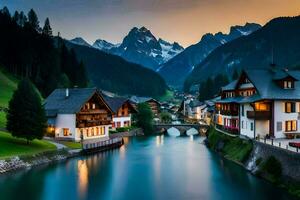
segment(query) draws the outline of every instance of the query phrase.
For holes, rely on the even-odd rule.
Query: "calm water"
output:
[[[222,200],[227,199],[231,200],[250,199],[291,199],[286,193],[266,182],[253,176],[240,167],[228,161],[222,159],[217,155],[207,149],[201,142],[201,138],[194,139],[186,138],[174,138],[158,136],[152,137],[126,139],[126,144],[119,149],[84,157],[76,158],[58,164],[54,164],[12,174],[0,176],[0,199],[41,199],[45,200],[62,199],[102,199],[106,200],[115,199],[119,200],[144,199],[162,199],[166,200],[181,199],[203,199]]]

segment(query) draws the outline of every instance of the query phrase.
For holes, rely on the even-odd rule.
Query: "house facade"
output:
[[[207,116],[207,105],[204,103],[199,101],[199,100],[192,98],[186,98],[181,104],[179,109],[178,110],[184,117],[184,118],[192,120],[197,120],[195,121],[204,120]]]
[[[111,129],[115,130],[117,128],[127,127],[131,126],[132,122],[132,114],[137,112],[128,99],[120,97],[105,97],[105,100],[113,111],[114,112],[113,117],[112,115],[113,120],[112,124]]]
[[[136,108],[137,104],[142,103],[147,103],[150,107],[154,115],[154,116],[158,116],[160,112],[160,106],[161,106],[159,102],[155,99],[150,97],[142,97],[132,96],[130,99],[130,101],[135,108]]]
[[[241,75],[237,81],[234,81],[221,89],[221,99],[217,101],[215,107],[216,111],[215,122],[218,128],[222,129],[230,133],[243,135],[252,138],[260,137],[281,138],[290,138],[300,134],[300,114],[300,71],[291,71],[279,69],[254,69],[243,71]]]
[[[113,111],[105,101],[100,92],[95,88],[75,88],[73,89],[56,89],[46,98],[44,105],[48,122],[48,129],[56,139],[77,141],[100,138],[105,139],[109,139],[109,127],[111,127]]]

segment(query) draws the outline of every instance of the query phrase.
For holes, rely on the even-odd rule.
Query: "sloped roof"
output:
[[[231,82],[225,86],[223,86],[222,89],[221,87],[222,91],[234,90],[237,83],[237,80],[235,80]]]
[[[85,103],[96,93],[97,93],[102,97],[100,92],[95,88],[74,88],[72,89],[68,89],[69,91],[69,95],[70,96],[66,97],[66,89],[55,89],[46,99],[44,103],[45,110],[47,116],[54,116],[58,114],[58,113],[65,114],[73,114],[79,112],[84,103]],[[111,109],[110,107],[107,108]]]
[[[129,99],[128,98],[118,97],[112,97],[104,96],[104,98],[107,103],[113,111],[114,113],[118,112],[119,108],[121,108],[123,104],[129,101]],[[132,105],[131,107],[131,111],[135,111],[136,112],[135,108]]]
[[[141,97],[133,96],[130,98],[130,102],[131,101],[134,103],[139,104],[137,103],[142,103],[147,102],[151,100],[155,101],[160,104],[158,101],[150,97]]]
[[[191,102],[190,100],[189,106],[192,107],[196,107],[204,105],[204,103],[199,101],[200,100],[192,100]]]
[[[267,69],[258,69],[252,70],[254,69],[250,70],[245,70],[245,72],[249,79],[255,87],[257,89],[258,93],[262,99],[278,99],[289,100],[300,99],[300,83],[299,81],[295,81],[295,87],[292,89],[284,89],[279,86],[274,79],[278,80],[279,76],[284,78],[288,76],[291,76],[297,80],[299,80],[300,78],[300,71],[283,71],[276,73],[275,71],[275,73]]]

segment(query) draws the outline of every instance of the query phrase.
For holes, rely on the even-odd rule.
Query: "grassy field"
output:
[[[44,140],[34,140],[28,145],[26,144],[26,140],[13,137],[8,133],[1,131],[0,132],[0,159],[5,159],[14,156],[31,155],[42,152],[56,149],[56,146]]]
[[[77,142],[67,141],[61,141],[58,143],[60,143],[66,146],[71,149],[81,149],[82,148],[81,143]]]
[[[4,107],[6,108],[8,107],[8,103],[12,96],[14,91],[17,88],[17,84],[18,80],[14,77],[13,76],[6,73],[0,67],[0,103],[0,107]]]
[[[162,96],[157,99],[162,102],[167,101],[173,100],[174,96],[174,92],[169,90],[167,90],[165,95]]]
[[[5,128],[6,124],[6,116],[5,112],[0,112],[0,128]]]

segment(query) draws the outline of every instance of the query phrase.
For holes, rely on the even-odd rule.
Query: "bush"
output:
[[[217,131],[212,127],[208,130],[208,135],[209,147],[215,150],[221,151],[223,155],[229,158],[230,159],[240,162],[245,162],[252,150],[252,146],[253,146],[251,141],[244,140],[237,137],[234,138],[226,135]],[[223,149],[218,149],[222,145],[218,145],[222,143],[224,144],[222,148]]]
[[[257,158],[255,162],[256,166],[259,166],[261,163],[263,159],[260,157],[258,159]]]
[[[282,174],[282,167],[280,162],[273,156],[269,156],[265,162],[263,164],[261,170],[264,172],[268,173],[269,177],[271,181],[278,181]]]

